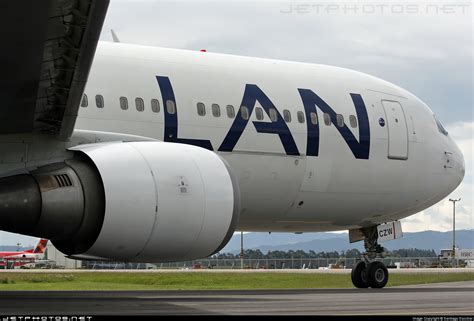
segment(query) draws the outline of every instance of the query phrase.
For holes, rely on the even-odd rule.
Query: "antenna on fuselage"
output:
[[[115,43],[119,43],[121,42],[120,40],[113,29],[111,29],[111,32],[114,44]]]

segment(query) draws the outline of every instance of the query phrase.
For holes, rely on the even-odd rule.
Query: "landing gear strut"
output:
[[[363,255],[363,260],[357,263],[352,269],[351,276],[352,281],[355,287],[360,288],[382,288],[387,284],[389,275],[388,271],[384,263],[375,260],[378,257],[383,257],[385,254],[385,249],[377,243],[378,236],[377,231],[377,226],[368,228],[362,230],[365,237],[364,240],[364,246],[366,251]]]

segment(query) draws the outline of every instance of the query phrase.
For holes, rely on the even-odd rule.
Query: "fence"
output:
[[[82,267],[88,269],[231,269],[308,269],[331,268],[351,268],[361,259],[355,258],[290,258],[287,259],[205,259],[183,262],[148,264],[84,261]],[[402,258],[396,257],[380,259],[388,267],[396,268],[394,267],[426,268],[444,266],[451,266],[452,260],[443,260],[437,257]]]

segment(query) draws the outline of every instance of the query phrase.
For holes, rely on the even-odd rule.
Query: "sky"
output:
[[[333,65],[353,69],[370,74],[394,83],[410,91],[426,102],[444,124],[463,152],[466,164],[466,176],[461,186],[448,197],[463,199],[457,204],[456,229],[474,229],[473,212],[474,125],[473,96],[473,30],[472,15],[473,7],[471,1],[381,1],[351,0],[341,1],[317,1],[225,0],[212,1],[196,0],[179,1],[147,0],[112,0],[100,40],[112,41],[110,29],[114,29],[122,42],[153,46],[197,50],[204,49],[213,52]],[[446,199],[432,207],[402,221],[403,229],[408,232],[431,230],[447,231],[452,229],[452,204]],[[4,232],[0,237],[0,244],[5,240],[14,240]],[[22,242],[36,242],[25,237]]]

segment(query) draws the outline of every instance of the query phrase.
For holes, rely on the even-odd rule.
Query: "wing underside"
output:
[[[0,134],[10,134],[34,132],[48,133],[62,139],[66,139],[72,134],[82,94],[85,86],[109,3],[109,0],[13,0],[0,2],[0,36],[2,47],[0,54],[0,62],[2,73],[0,79]]]

